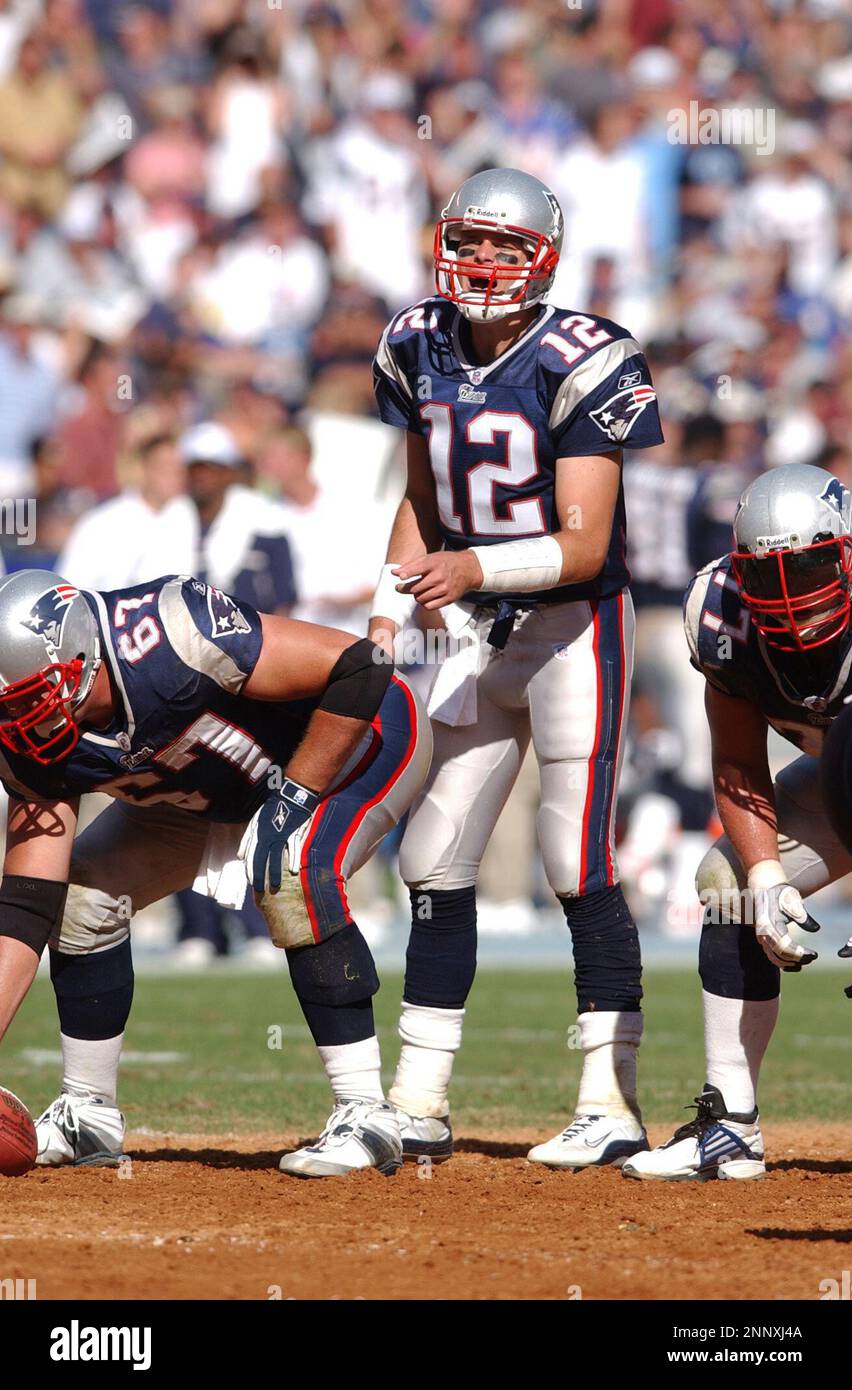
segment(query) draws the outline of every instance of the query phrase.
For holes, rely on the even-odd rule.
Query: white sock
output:
[[[750,1113],[757,1104],[756,1096],[760,1067],[777,1021],[780,999],[762,1000],[741,1000],[727,998],[703,991],[706,1067],[706,1080],[722,1092],[727,1110],[736,1113]]]
[[[83,1040],[60,1034],[63,1060],[63,1090],[75,1096],[92,1095],[112,1106],[116,1106],[118,1072],[124,1032],[110,1039],[100,1040]]]
[[[419,1117],[441,1118],[449,1113],[448,1091],[455,1054],[461,1045],[465,1009],[445,1009],[414,1005],[403,1001],[400,1015],[399,1034],[403,1044],[393,1086],[389,1093],[389,1100],[404,1112]]]
[[[576,1113],[631,1117],[641,1122],[637,1093],[637,1052],[643,1029],[643,1016],[641,1012],[602,1011],[582,1013],[578,1017],[582,1047],[585,1054]]]
[[[382,1101],[384,1097],[381,1079],[381,1062],[378,1038],[374,1036],[354,1043],[317,1047],[322,1060],[336,1100],[360,1099]]]

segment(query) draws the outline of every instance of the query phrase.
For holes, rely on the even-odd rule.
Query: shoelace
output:
[[[77,1132],[77,1124],[70,1103],[70,1098],[66,1095],[61,1095],[53,1104],[51,1108],[51,1119],[57,1126],[65,1132],[67,1137],[76,1136]]]
[[[576,1117],[566,1129],[562,1133],[562,1138],[565,1139],[576,1137],[590,1127],[600,1117],[595,1115],[584,1115]]]
[[[706,1129],[720,1122],[717,1117],[712,1114],[711,1103],[703,1097],[696,1097],[694,1103],[697,1112],[694,1118],[677,1129],[670,1140],[662,1147],[668,1147],[685,1138],[700,1137]],[[686,1106],[686,1110],[694,1107]]]
[[[335,1137],[335,1133],[341,1125],[349,1122],[358,1108],[363,1106],[364,1102],[355,1100],[337,1102],[318,1141],[317,1147]],[[349,1136],[343,1136],[344,1140]]]

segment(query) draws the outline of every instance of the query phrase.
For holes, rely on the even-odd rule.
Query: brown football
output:
[[[23,1175],[33,1167],[37,1154],[37,1139],[34,1123],[26,1107],[12,1092],[0,1087],[0,1175],[13,1177]]]

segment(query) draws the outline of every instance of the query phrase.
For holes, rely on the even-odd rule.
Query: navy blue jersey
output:
[[[701,671],[712,686],[727,694],[750,701],[760,709],[774,729],[804,752],[817,757],[821,751],[827,728],[844,707],[844,699],[852,692],[852,639],[848,635],[843,642],[817,658],[770,651],[754,627],[731,572],[729,554],[702,568],[691,582],[685,594],[684,619],[692,664]],[[805,661],[816,674],[815,689],[796,690],[790,682],[793,674],[800,686]]]
[[[557,458],[655,446],[663,440],[649,369],[638,346],[625,329],[606,319],[543,306],[528,331],[494,362],[477,366],[471,359],[470,327],[455,305],[436,296],[398,314],[383,334],[374,363],[374,386],[382,420],[425,437],[428,444],[444,546],[453,550],[552,533],[559,529],[554,488]],[[465,596],[486,603],[502,598],[548,602],[613,596],[630,581],[625,558],[625,509],[620,488],[608,553],[602,572],[590,583],[568,585],[537,594],[497,595],[479,593]]]
[[[166,576],[144,584],[104,593],[83,592],[97,619],[102,654],[120,702],[110,727],[84,731],[69,758],[47,767],[3,748],[0,769],[7,792],[24,798],[67,800],[96,790],[143,806],[165,801],[213,821],[236,823],[249,819],[270,793],[269,768],[286,766],[319,699],[277,703],[257,701],[240,694],[257,662],[262,644],[260,616],[254,608],[199,580],[182,576]]]

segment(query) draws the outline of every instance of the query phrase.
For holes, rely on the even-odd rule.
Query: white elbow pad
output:
[[[379,617],[389,618],[400,630],[411,617],[416,606],[416,600],[412,595],[397,592],[396,586],[400,581],[392,572],[401,562],[391,562],[383,566],[371,605],[370,618]]]
[[[532,592],[554,588],[560,581],[563,563],[562,551],[554,536],[549,535],[488,546],[470,547],[479,562],[483,575],[481,591],[506,592]]]

